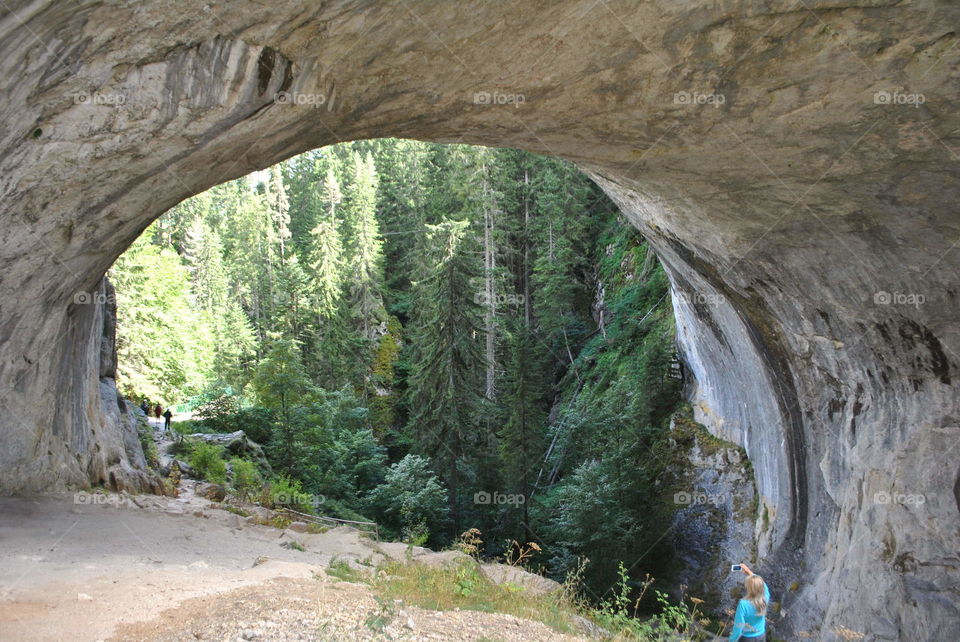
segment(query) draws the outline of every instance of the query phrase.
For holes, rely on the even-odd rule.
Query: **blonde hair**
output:
[[[764,589],[765,585],[761,576],[755,574],[749,576],[745,579],[746,593],[745,599],[749,601],[753,605],[757,615],[762,616],[766,615],[767,603]]]

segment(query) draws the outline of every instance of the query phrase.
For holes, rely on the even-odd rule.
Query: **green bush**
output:
[[[392,465],[386,474],[384,483],[373,489],[368,496],[366,505],[375,517],[377,522],[388,530],[409,540],[422,540],[424,533],[440,533],[450,520],[446,489],[431,469],[427,459],[409,453],[399,462]]]
[[[223,448],[203,442],[197,442],[190,447],[189,463],[197,475],[213,483],[222,484],[226,483],[227,473],[226,464],[222,457]]]
[[[235,493],[243,500],[247,500],[251,497],[259,490],[262,485],[262,480],[255,463],[239,457],[235,457],[230,462],[232,473],[232,486]]]
[[[266,444],[270,437],[274,414],[271,410],[260,407],[241,407],[238,397],[224,395],[213,399],[197,409],[194,415],[200,419],[195,422],[198,432],[232,433],[241,430],[252,440],[260,444]]]
[[[292,479],[286,476],[280,476],[272,480],[270,484],[270,503],[272,508],[288,508],[305,513],[313,513],[313,496],[303,491],[301,481]]]
[[[194,416],[200,419],[207,431],[222,433],[232,432],[227,419],[238,411],[240,407],[239,400],[236,396],[228,394],[221,390],[209,392],[205,395],[206,399],[194,410]]]
[[[202,422],[193,419],[189,420],[184,420],[171,423],[171,428],[174,433],[180,435],[187,435],[195,433],[200,433],[211,432],[203,424]]]

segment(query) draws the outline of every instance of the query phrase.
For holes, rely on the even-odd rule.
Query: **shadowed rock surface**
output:
[[[960,6],[946,0],[825,0],[481,3],[379,2],[121,2],[12,1],[0,9],[0,374],[3,389],[0,489],[11,492],[105,482],[118,486],[147,486],[135,454],[128,454],[101,381],[102,307],[92,303],[105,270],[154,218],[183,198],[311,148],[343,140],[392,135],[439,141],[513,146],[573,160],[594,178],[653,243],[671,276],[680,342],[695,384],[690,391],[697,419],[716,434],[744,447],[754,467],[759,499],[773,517],[755,525],[762,572],[799,581],[800,591],[783,599],[789,622],[830,632],[841,625],[881,638],[949,639],[960,627],[960,521],[957,276],[960,265],[958,76]]]

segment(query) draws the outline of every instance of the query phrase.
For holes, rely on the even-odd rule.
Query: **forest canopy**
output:
[[[318,510],[333,516],[375,520],[394,537],[443,547],[468,528],[480,529],[488,555],[510,555],[510,542],[536,542],[543,552],[537,562],[558,580],[589,556],[586,579],[600,593],[616,579],[618,561],[647,558],[641,569],[657,573],[665,563],[660,537],[670,517],[653,488],[663,463],[656,454],[680,398],[668,282],[653,252],[601,191],[570,163],[513,150],[385,139],[341,144],[309,152],[246,178],[223,183],[176,206],[156,221],[111,268],[118,299],[118,386],[128,398],[195,410],[190,430],[243,431],[266,447],[271,475],[325,500]]]

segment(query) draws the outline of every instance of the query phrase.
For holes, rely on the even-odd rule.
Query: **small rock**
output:
[[[411,630],[415,630],[415,625],[414,621],[411,617],[407,617],[407,619],[404,625],[407,629]]]
[[[251,629],[247,629],[241,632],[241,638],[245,640],[253,640],[259,637],[259,634],[255,631]]]
[[[203,497],[212,501],[221,502],[225,499],[226,494],[226,490],[222,485],[205,482],[197,484],[195,491],[196,495]]]
[[[289,524],[288,528],[294,531],[303,533],[307,532],[308,528],[308,524],[306,522],[298,521],[294,521]]]
[[[91,595],[84,593],[78,593],[77,596],[78,601],[91,601],[94,599]]]

